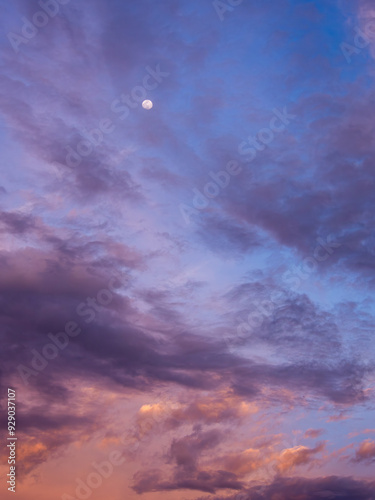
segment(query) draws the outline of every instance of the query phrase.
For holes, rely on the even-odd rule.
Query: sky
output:
[[[160,0],[63,0],[0,0],[2,14],[0,22],[0,144],[2,155],[0,185],[0,387],[3,412],[0,439],[9,443],[6,417],[8,388],[16,390],[16,493],[18,500],[137,500],[306,500],[329,499],[374,500],[375,428],[374,419],[375,227],[373,158],[375,154],[375,10],[370,0]],[[2,498],[12,498],[7,481],[9,448],[3,447],[0,474]],[[152,109],[142,107],[143,100],[152,100]]]

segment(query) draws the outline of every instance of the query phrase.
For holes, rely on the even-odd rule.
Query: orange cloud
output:
[[[221,391],[217,395],[198,398],[192,403],[183,406],[173,412],[172,417],[178,419],[185,421],[194,421],[203,420],[208,423],[214,423],[230,419],[240,419],[256,413],[260,410],[255,403],[250,403],[243,400],[229,391]]]
[[[323,429],[307,429],[304,435],[305,438],[316,438],[320,436],[324,431]]]
[[[225,470],[233,473],[240,477],[244,476],[249,473],[256,471],[260,469],[264,466],[272,461],[271,454],[266,451],[259,449],[250,448],[240,453],[232,453],[226,456],[223,461],[224,469]]]
[[[280,455],[277,462],[277,469],[280,473],[284,473],[288,471],[293,470],[296,466],[305,465],[315,462],[314,456],[325,449],[325,443],[320,443],[314,448],[309,448],[305,446],[297,446],[283,450]]]
[[[349,419],[350,417],[342,413],[335,415],[330,416],[327,420],[327,422],[336,422]]]
[[[186,403],[183,399],[179,402],[175,402],[171,399],[165,399],[162,401],[144,404],[139,410],[136,417],[136,428],[138,437],[142,437],[146,435],[158,425],[166,425],[167,428],[175,428],[181,425],[195,423],[200,421],[206,423],[217,423],[232,419],[241,420],[258,412],[260,408],[254,403],[250,403],[235,395],[229,391],[220,391],[212,396],[197,397],[192,402]]]
[[[28,474],[32,469],[36,466],[46,461],[49,457],[50,451],[46,445],[33,438],[26,442],[22,442],[17,448],[17,458],[18,462],[22,464],[21,472]]]
[[[361,443],[357,451],[356,452],[356,458],[355,460],[359,462],[362,461],[371,461],[375,460],[375,441],[374,441],[370,439],[367,439]]]

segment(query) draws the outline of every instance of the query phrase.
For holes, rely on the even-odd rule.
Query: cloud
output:
[[[215,394],[203,397],[197,397],[194,401],[185,403],[181,401],[177,408],[171,411],[169,417],[167,424],[173,426],[183,423],[198,423],[213,424],[218,422],[235,421],[240,421],[258,412],[260,408],[254,403],[248,402],[231,391],[219,390]]]
[[[243,477],[250,473],[257,471],[273,461],[273,457],[270,449],[266,446],[259,446],[259,448],[250,448],[241,452],[233,453],[229,453],[225,456],[219,457],[218,461],[222,463],[224,469],[229,471],[235,474],[239,477]]]
[[[317,438],[323,434],[325,430],[321,429],[307,429],[305,432],[304,437],[307,438],[313,438],[313,439]]]
[[[299,477],[293,478],[276,478],[272,483],[252,487],[240,494],[226,497],[229,500],[268,500],[275,497],[279,500],[300,500],[302,494],[304,500],[317,500],[323,498],[331,499],[342,498],[348,498],[358,500],[375,500],[375,495],[374,491],[375,483],[356,480],[349,477],[342,477],[331,476],[327,477],[311,479]],[[224,500],[224,497],[216,497],[211,498],[210,500]]]
[[[5,37],[0,48],[2,59],[0,109],[5,120],[0,140],[4,156],[0,215],[0,291],[1,389],[12,383],[19,393],[20,455],[25,474],[65,453],[72,443],[86,443],[101,429],[110,429],[103,446],[117,439],[116,428],[101,408],[121,414],[118,427],[134,422],[134,439],[145,439],[135,467],[134,489],[137,493],[162,492],[181,497],[181,489],[231,496],[230,490],[256,498],[341,497],[369,499],[374,486],[347,478],[280,478],[259,488],[244,482],[270,472],[284,475],[317,465],[325,445],[295,446],[275,438],[273,427],[285,425],[279,435],[290,434],[290,422],[302,408],[306,419],[305,439],[315,439],[328,430],[307,428],[316,423],[314,410],[334,407],[328,420],[337,423],[349,414],[363,422],[366,406],[373,398],[369,382],[374,373],[371,338],[374,320],[371,290],[375,286],[374,245],[374,93],[366,49],[349,68],[339,49],[349,27],[373,14],[372,3],[364,0],[350,9],[336,2],[244,2],[219,23],[212,2],[174,0],[129,2],[93,0],[85,3],[70,2],[15,55]],[[232,160],[241,161],[242,169],[187,229],[178,209],[180,202],[192,203],[194,186],[200,189]],[[149,114],[136,102],[125,121],[110,109],[113,101],[132,92],[143,81],[146,66],[159,66],[170,75],[157,89],[147,91],[155,105]],[[17,367],[30,366],[35,352],[42,352],[51,334],[63,331],[67,321],[76,321],[82,332],[24,386]],[[248,164],[237,147],[270,122],[274,107],[285,107],[297,118]],[[116,128],[74,167],[66,165],[68,148],[76,149],[83,136],[108,117]],[[0,22],[5,33],[22,29],[22,15],[31,19],[37,6],[26,0],[8,2]],[[115,275],[121,284],[106,307],[86,307]],[[331,236],[341,244],[332,251],[319,249],[323,260],[303,279],[319,239]],[[373,442],[368,439],[357,445],[354,459],[361,474],[373,460]],[[149,470],[142,461],[151,455],[147,444],[162,441],[158,468]],[[263,318],[261,324],[252,324],[241,337],[237,334],[239,321],[248,321],[254,311]],[[113,399],[92,401],[84,390],[93,385]],[[251,440],[258,429],[266,444]],[[345,17],[346,9],[353,15],[359,6],[359,17]],[[301,287],[293,292],[291,282],[297,281]]]
[[[224,436],[219,430],[204,431],[197,430],[191,434],[179,439],[174,439],[170,447],[169,456],[169,460],[176,465],[172,475],[169,479],[165,479],[165,474],[155,470],[137,472],[134,476],[134,483],[133,488],[138,494],[153,491],[170,491],[183,489],[196,490],[213,493],[218,489],[225,489],[240,490],[243,484],[238,480],[236,475],[230,472],[222,470],[213,471],[203,469],[199,464],[205,455],[209,456],[212,452],[221,442]]]
[[[213,431],[201,432],[197,431],[190,435],[172,442],[170,453],[171,460],[176,462],[177,466],[183,469],[187,472],[196,470],[197,466],[197,461],[203,452],[216,447],[222,441],[222,433],[216,430],[211,430]]]
[[[229,490],[242,490],[243,484],[239,482],[235,475],[225,471],[201,471],[188,477],[175,478],[170,481],[161,481],[161,471],[152,471],[147,473],[140,472],[135,475],[133,488],[136,493],[140,494],[148,492],[185,490],[200,491],[208,493],[215,493],[218,489]]]
[[[371,463],[375,461],[375,441],[370,439],[365,439],[359,446],[356,452],[355,459],[355,461],[360,462],[366,462]]]
[[[284,474],[295,469],[295,467],[302,465],[312,464],[317,462],[316,455],[325,449],[325,443],[321,443],[313,448],[309,448],[305,446],[298,446],[291,448],[283,450],[280,455],[277,461],[277,468],[280,473]]]
[[[3,224],[5,226],[4,231],[6,233],[8,232],[14,234],[23,234],[32,230],[35,226],[35,222],[34,217],[24,214],[20,214],[8,212],[2,212],[0,215],[0,220]]]
[[[30,391],[18,390],[17,415],[17,431],[18,435],[17,454],[19,461],[19,471],[23,479],[36,468],[50,459],[64,456],[69,445],[73,443],[81,445],[92,439],[96,432],[100,431],[104,418],[104,413],[98,419],[98,408],[108,401],[108,395],[104,395],[87,387],[77,385],[77,380],[71,380],[69,387],[59,387],[53,382],[43,390],[38,391]]]
[[[253,250],[261,245],[262,239],[255,229],[247,228],[240,224],[236,224],[230,217],[226,218],[215,215],[203,215],[197,230],[200,240],[210,249],[216,253],[224,255],[231,255],[242,254]]]

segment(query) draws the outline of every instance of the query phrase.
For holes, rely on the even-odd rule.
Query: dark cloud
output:
[[[335,315],[322,310],[306,295],[288,292],[285,288],[280,287],[264,280],[248,281],[233,288],[226,296],[236,311],[234,317],[237,322],[237,335],[233,335],[230,341],[233,345],[255,345],[259,344],[273,346],[288,359],[294,362],[300,359],[309,360],[328,358],[342,359],[342,346],[343,342]]]
[[[203,451],[209,450],[216,447],[222,439],[221,432],[213,430],[205,433],[197,432],[189,436],[173,441],[170,450],[170,459],[176,462],[176,465],[187,473],[195,471],[197,467],[197,460]]]
[[[285,309],[282,318],[295,314],[296,332],[291,326],[288,333],[279,334],[276,327],[263,329],[266,342],[280,346],[286,345],[295,356],[277,365],[251,361],[227,351],[220,339],[209,339],[200,334],[192,333],[184,322],[184,316],[167,303],[171,298],[170,292],[142,291],[140,296],[152,306],[148,314],[150,321],[154,318],[167,324],[179,324],[179,332],[172,335],[156,330],[146,331],[136,324],[143,315],[126,297],[114,293],[110,304],[84,316],[77,315],[77,307],[90,297],[95,298],[100,290],[107,288],[110,280],[115,276],[116,261],[108,260],[107,273],[95,273],[95,258],[88,266],[87,256],[95,255],[101,245],[89,245],[74,249],[74,258],[66,251],[57,253],[58,258],[29,250],[12,256],[4,254],[5,260],[2,285],[0,289],[3,329],[3,337],[9,347],[3,350],[3,370],[11,374],[19,363],[29,365],[32,358],[31,349],[41,350],[48,341],[47,334],[61,332],[68,321],[76,321],[82,330],[82,334],[71,340],[69,347],[48,365],[47,372],[55,377],[68,373],[83,373],[111,379],[121,384],[144,387],[156,381],[167,381],[193,387],[218,387],[225,381],[229,382],[235,391],[251,399],[259,395],[261,386],[266,384],[273,388],[282,387],[304,392],[341,404],[355,404],[365,400],[364,381],[370,369],[358,361],[343,358],[329,359],[319,355],[321,343],[325,343],[328,350],[334,339],[327,338],[330,331],[335,331],[325,317],[316,313],[310,302],[304,299]],[[305,332],[312,331],[305,347],[302,335],[299,341],[301,322]],[[315,346],[318,359],[308,360],[304,349],[314,352]],[[45,377],[43,373],[30,380],[38,386]],[[12,363],[8,362],[8,352],[12,352]],[[24,269],[24,276],[17,276],[20,269]],[[127,289],[130,285],[125,281],[122,285]],[[82,252],[81,262],[77,257]]]
[[[135,474],[133,489],[139,494],[152,491],[170,491],[183,489],[204,491],[210,493],[215,493],[216,490],[223,489],[240,490],[243,486],[234,473],[221,470],[213,471],[207,471],[200,468],[198,462],[203,453],[211,454],[213,449],[222,441],[223,437],[222,433],[218,431],[213,430],[206,432],[197,431],[190,435],[173,441],[171,445],[169,457],[176,465],[172,478],[166,480],[162,478],[166,476],[160,471],[140,471]]]
[[[234,474],[223,471],[218,471],[210,472],[202,471],[196,474],[194,474],[188,478],[185,477],[175,478],[171,481],[164,481],[157,482],[160,476],[156,474],[142,473],[135,474],[135,483],[132,488],[139,494],[147,492],[185,490],[201,491],[209,493],[214,493],[218,490],[222,489],[229,490],[241,490],[243,486]]]
[[[23,234],[28,232],[35,228],[35,221],[32,216],[19,213],[4,212],[0,214],[0,221],[4,224],[6,228],[6,232],[14,234]]]
[[[203,214],[201,217],[201,221],[198,233],[200,239],[213,252],[225,255],[229,255],[242,254],[246,252],[251,252],[256,248],[260,247],[262,240],[258,233],[253,229],[240,224],[236,224],[233,220],[213,215],[212,216]]]
[[[305,500],[319,500],[323,498],[345,500],[343,499],[360,500],[374,500],[375,496],[375,484],[372,482],[359,481],[351,478],[330,476],[332,477],[311,479],[303,478],[277,478],[272,484],[260,486],[255,486],[242,493],[228,497],[231,500],[268,500],[276,496],[281,500],[298,500],[302,498]],[[224,500],[224,497],[211,497],[211,500]]]
[[[310,394],[326,398],[338,404],[354,404],[366,401],[363,382],[369,369],[355,362],[347,361],[342,361],[338,363],[324,363],[316,362],[274,366],[262,365],[238,366],[232,380],[234,389],[240,394],[251,396],[257,393],[257,379],[279,387],[284,386],[290,389],[307,390]]]

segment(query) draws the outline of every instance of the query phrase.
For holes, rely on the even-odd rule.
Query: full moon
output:
[[[142,107],[145,109],[150,110],[153,106],[153,104],[151,100],[144,100],[142,103]]]

